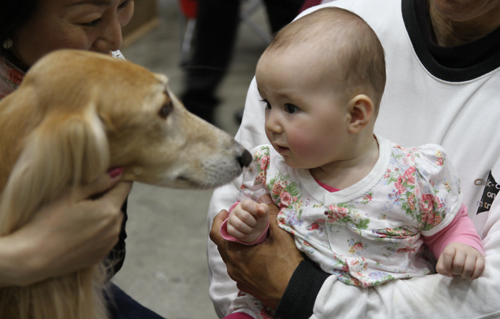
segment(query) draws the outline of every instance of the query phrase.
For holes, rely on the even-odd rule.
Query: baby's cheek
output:
[[[321,148],[317,140],[308,135],[305,131],[303,134],[298,133],[293,136],[289,136],[289,143],[290,147],[296,156],[304,156],[308,158],[312,156],[317,156],[318,153],[321,153]]]

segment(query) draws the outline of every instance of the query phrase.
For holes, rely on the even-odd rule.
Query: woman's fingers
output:
[[[107,173],[103,174],[98,178],[94,181],[88,184],[74,188],[73,188],[72,192],[75,197],[77,201],[90,198],[97,195],[101,194],[105,192],[111,188],[119,181],[121,177],[123,172],[123,168],[116,168],[111,170]]]

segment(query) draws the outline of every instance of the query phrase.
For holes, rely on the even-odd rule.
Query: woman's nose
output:
[[[102,52],[114,51],[120,49],[123,41],[122,36],[122,27],[117,17],[112,18],[107,23],[103,24],[101,28],[101,32],[94,42],[93,46],[95,50]]]

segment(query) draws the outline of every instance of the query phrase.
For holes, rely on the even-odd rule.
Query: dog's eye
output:
[[[164,104],[161,109],[160,108],[159,114],[162,118],[166,119],[173,109],[173,106],[171,102]]]

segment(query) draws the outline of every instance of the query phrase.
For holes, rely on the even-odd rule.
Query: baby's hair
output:
[[[383,94],[386,80],[384,50],[378,38],[372,28],[359,16],[349,11],[339,8],[323,8],[302,17],[288,25],[278,32],[265,52],[280,52],[285,49],[294,48],[302,49],[304,44],[316,48],[341,66],[344,71],[341,75],[341,89],[351,96],[363,93],[368,95],[372,100],[377,111]],[[366,92],[367,88],[371,92]]]

